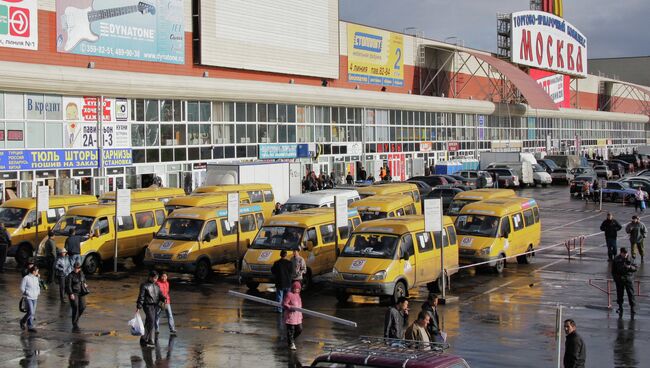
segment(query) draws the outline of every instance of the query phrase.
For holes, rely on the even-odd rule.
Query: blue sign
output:
[[[45,149],[41,150],[0,150],[0,171],[33,170],[64,169],[97,168],[99,165],[98,150],[94,149],[73,149],[69,150],[57,149]],[[128,166],[132,165],[132,151],[129,147],[122,149],[107,149],[103,151],[103,161],[105,167],[109,167]]]
[[[286,159],[305,158],[310,157],[308,144],[259,144],[259,159]]]
[[[143,0],[138,2],[133,0],[95,0],[91,2],[84,0],[56,0],[57,35],[56,40],[58,52],[125,59],[180,64],[185,64],[184,6],[182,0]]]
[[[485,130],[484,128],[485,124],[485,116],[480,115],[479,117],[478,115],[478,127],[479,125],[478,132],[478,140],[484,140]]]

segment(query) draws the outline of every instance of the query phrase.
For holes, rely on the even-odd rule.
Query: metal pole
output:
[[[558,302],[557,306],[556,317],[556,322],[557,344],[557,368],[561,368],[562,363],[561,354],[562,329],[562,307]]]
[[[240,257],[241,259],[240,253],[241,255],[240,248],[240,234],[239,221],[236,221],[235,224],[237,231],[236,241],[237,243],[237,260],[236,265],[237,269],[238,281],[239,285],[241,285],[241,266]]]
[[[118,246],[118,226],[117,205],[118,200],[117,193],[117,189],[115,192],[115,206],[114,227],[114,234],[115,232],[114,241],[114,272],[117,273],[117,268]]]
[[[603,211],[602,210],[603,196],[603,191],[602,193],[603,188],[603,184],[602,181],[599,190],[599,212]]]
[[[444,245],[445,237],[444,216],[442,212],[442,208],[440,213],[441,215],[441,258],[440,256],[441,262],[441,269],[442,285],[442,289],[441,291],[442,295],[442,299],[445,300],[446,298],[446,279],[445,275],[444,256]],[[442,198],[440,201],[442,207]]]
[[[35,214],[35,241],[33,249],[36,251],[38,251],[39,242],[38,239],[39,225],[38,227],[39,221],[38,222],[39,213],[38,209],[39,204],[38,197],[38,185],[37,187],[36,203]]]

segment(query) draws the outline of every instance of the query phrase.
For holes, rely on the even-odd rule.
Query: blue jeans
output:
[[[615,257],[617,253],[617,238],[612,238],[606,237],[606,244],[608,251],[608,258],[611,259]]]
[[[166,308],[165,306],[164,312],[166,315],[168,321],[168,325],[170,332],[176,330],[173,315],[172,309],[170,304],[165,304]],[[163,309],[159,308],[157,309],[155,325],[156,323],[156,331],[160,331],[159,330],[160,319],[163,312]]]
[[[285,295],[289,292],[290,289],[288,288],[283,289],[279,288],[276,288],[276,301],[280,303],[282,303]],[[283,308],[278,306],[277,311],[281,313],[283,310]]]
[[[27,311],[23,318],[21,319],[21,323],[24,324],[26,323],[27,327],[31,329],[32,328],[34,327],[34,321],[37,303],[37,300],[27,299]]]
[[[78,262],[81,266],[82,264],[82,259],[81,255],[77,254],[73,255],[70,255],[70,263],[73,267],[76,262]]]

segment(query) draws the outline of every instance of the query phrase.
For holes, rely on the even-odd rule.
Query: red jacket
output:
[[[299,293],[295,293],[292,291],[288,291],[290,292],[286,293],[282,304],[284,308],[284,323],[290,325],[297,325],[302,324],[303,317],[302,312],[296,311],[292,311],[292,308],[302,308],[302,304],[301,297]]]
[[[164,295],[166,299],[166,303],[170,304],[171,300],[170,301],[169,288],[169,283],[168,281],[164,282],[160,280],[159,280],[155,282],[159,287],[161,291],[162,295]]]

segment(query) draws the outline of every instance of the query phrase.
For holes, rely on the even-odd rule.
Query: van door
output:
[[[401,269],[408,282],[408,289],[414,285],[418,282],[417,276],[416,263],[416,259],[413,241],[411,234],[407,234],[402,236],[400,243],[400,260],[399,260]],[[403,258],[405,254],[409,255],[408,261],[404,260]]]
[[[96,240],[98,243],[97,249],[100,254],[102,260],[111,259],[114,255],[114,232],[111,231],[113,220],[109,221],[109,217],[102,217],[96,220],[91,230],[91,236],[98,235],[98,239]]]
[[[459,259],[459,252],[458,247],[457,238],[454,226],[446,226],[446,237],[447,241],[445,245],[444,252],[444,258],[445,269],[448,269],[458,267]]]
[[[421,266],[417,268],[417,274],[418,284],[427,283],[435,280],[440,272],[440,268],[439,255],[437,258],[434,249],[434,241],[430,232],[422,232],[417,234],[416,233],[417,253],[417,262]]]
[[[221,246],[222,242],[218,235],[217,225],[215,220],[210,220],[205,225],[199,239],[200,249],[199,254],[207,254],[212,264],[218,264],[229,263],[224,250]]]
[[[317,275],[322,273],[326,269],[325,260],[327,257],[327,246],[319,242],[318,233],[315,227],[313,227],[306,230],[303,236],[305,246],[309,242],[311,242],[312,246],[308,251],[308,257],[306,260],[307,266],[311,269],[312,275]],[[333,246],[331,246],[331,250],[334,251]]]
[[[510,222],[510,216],[504,216],[501,220],[501,226],[498,234],[497,243],[500,243],[501,248],[507,257],[512,254],[510,247],[510,243],[508,238],[505,238],[505,234],[512,234]],[[509,235],[510,238],[513,235]]]
[[[139,251],[138,240],[136,234],[135,225],[132,214],[128,216],[117,217],[118,247],[118,257],[123,258],[137,255]]]
[[[257,226],[256,227],[257,221],[255,214],[248,214],[240,217],[240,228],[241,232],[240,237],[240,244],[238,250],[236,244],[234,253],[236,256],[236,258],[232,260],[233,262],[238,259],[242,258],[256,234]]]
[[[221,228],[221,235],[222,248],[224,255],[226,259],[236,259],[237,255],[237,227],[233,226],[228,222],[227,218],[220,218]]]
[[[512,221],[512,228],[513,230],[509,238],[509,245],[511,248],[511,254],[517,254],[525,252],[526,248],[525,243],[526,242],[525,235],[524,226],[525,228],[524,218],[520,212],[511,215]]]
[[[321,260],[326,269],[328,264],[333,266],[336,261],[337,256],[336,247],[336,235],[335,228],[334,224],[325,224],[319,226],[319,230],[323,245],[322,246],[327,248],[323,250],[323,252]]]

